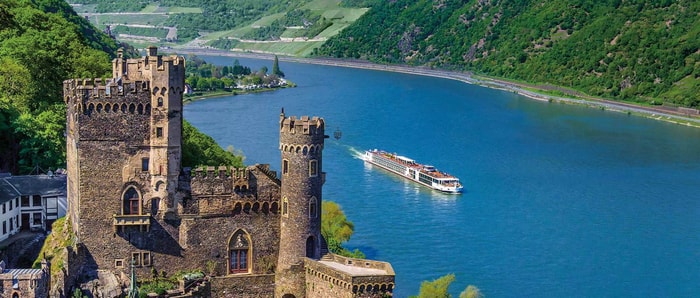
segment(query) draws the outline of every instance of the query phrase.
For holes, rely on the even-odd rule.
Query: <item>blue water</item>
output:
[[[298,87],[260,94],[215,98],[188,104],[185,108],[185,118],[225,147],[231,145],[245,153],[247,164],[268,163],[279,170],[278,122],[281,106],[288,115],[317,115],[325,118],[329,136],[337,129],[343,131],[341,140],[327,139],[324,151],[324,170],[327,174],[323,199],[337,201],[355,225],[355,233],[347,246],[363,250],[369,258],[390,261],[396,273],[396,298],[417,294],[421,283],[452,272],[457,276],[449,291],[456,296],[469,284],[477,286],[487,297],[612,297],[628,296],[700,297],[700,130],[624,114],[570,105],[534,101],[511,93],[448,80],[393,73],[281,62],[280,67]],[[360,151],[375,148],[392,151],[435,166],[460,178],[467,189],[463,195],[445,195],[408,182],[362,162],[356,156]],[[272,61],[238,59],[255,70],[264,65],[271,69]],[[204,57],[215,64],[232,63],[234,58]]]

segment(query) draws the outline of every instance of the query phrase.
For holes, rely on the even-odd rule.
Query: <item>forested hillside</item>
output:
[[[111,77],[111,59],[115,55],[117,47],[126,47],[128,56],[139,56],[134,50],[126,45],[119,45],[112,39],[97,30],[84,19],[76,14],[66,2],[59,0],[2,0],[0,4],[0,172],[8,171],[14,174],[29,174],[36,168],[46,171],[65,166],[65,105],[62,99],[62,81],[69,78]],[[201,164],[241,164],[242,157],[236,157],[217,146],[214,140],[192,127],[185,132],[188,139],[183,142],[183,152],[189,153],[186,166],[193,166]]]
[[[62,82],[65,78],[102,76],[110,72],[110,54],[116,50],[117,43],[97,31],[82,18],[76,15],[64,1],[44,0],[25,1],[21,0],[5,0],[0,3],[0,171],[10,171],[16,173],[29,173],[36,165],[46,170],[50,167],[54,168],[65,163],[65,108],[62,98]]]
[[[403,63],[455,70],[467,70],[483,74],[536,83],[554,84],[582,91],[591,95],[655,104],[675,104],[690,107],[700,107],[700,37],[700,2],[691,0],[540,0],[536,1],[472,0],[468,1],[448,0],[356,1],[373,6],[371,10],[316,51],[315,55],[361,59],[384,63]]]

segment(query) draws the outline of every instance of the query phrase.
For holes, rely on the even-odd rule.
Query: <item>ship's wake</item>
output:
[[[363,158],[364,152],[358,149],[351,146],[348,146],[348,149],[353,157],[353,158],[358,159],[364,160]]]

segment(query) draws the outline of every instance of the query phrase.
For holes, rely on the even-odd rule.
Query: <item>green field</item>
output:
[[[237,49],[248,51],[252,51],[272,53],[294,56],[299,56],[301,57],[309,55],[314,49],[322,45],[322,40],[317,42],[290,42],[268,43],[239,43]]]
[[[91,15],[89,19],[97,28],[104,28],[104,25],[109,24],[130,24],[151,25],[158,26],[164,24],[168,17],[167,15],[144,15],[135,13],[133,14],[109,15]]]
[[[200,14],[203,12],[201,8],[195,7],[169,7],[167,11],[169,13],[183,13]]]
[[[149,4],[140,11],[140,13],[154,13],[158,10],[159,6],[154,4]]]

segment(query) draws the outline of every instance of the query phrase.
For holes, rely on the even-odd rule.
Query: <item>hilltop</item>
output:
[[[615,0],[599,1],[577,0],[513,1],[486,0],[462,1],[419,1],[398,0],[394,1],[370,1],[371,9],[351,26],[314,51],[314,55],[365,60],[380,63],[404,64],[470,72],[544,85],[556,90],[563,87],[595,96],[638,102],[649,105],[700,107],[700,81],[700,41],[697,37],[700,33],[700,2],[687,0],[673,1],[629,1]]]

